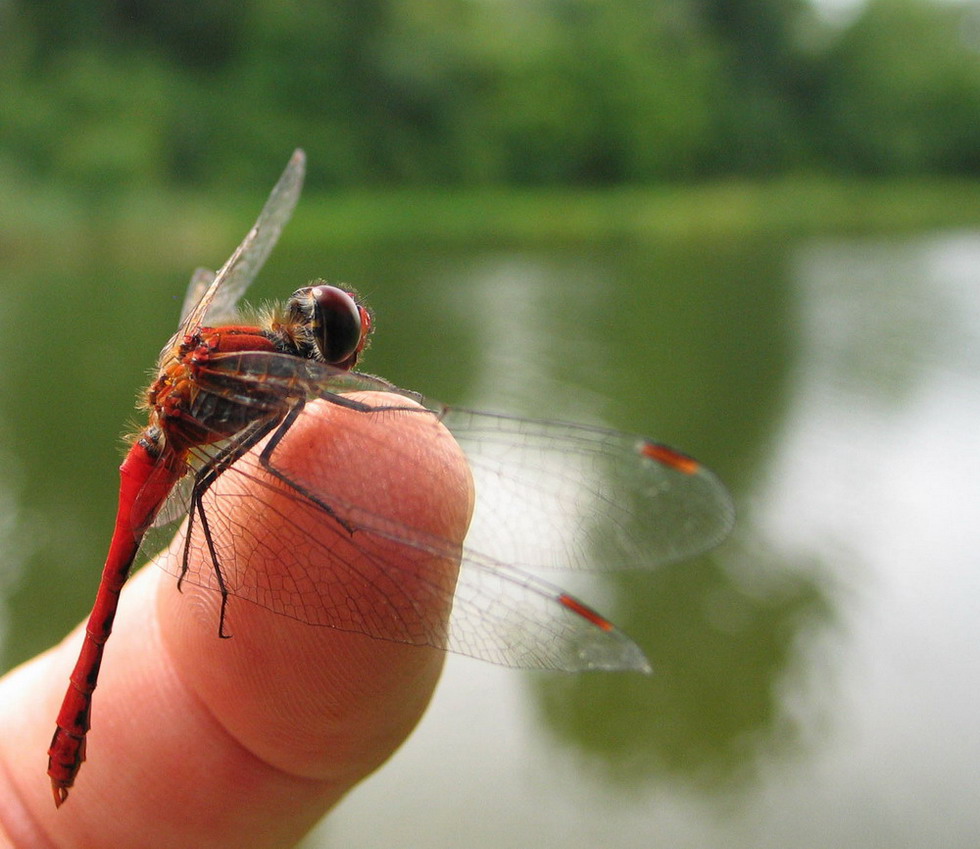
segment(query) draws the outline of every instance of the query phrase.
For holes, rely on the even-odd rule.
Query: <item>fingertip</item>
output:
[[[0,807],[6,823],[23,822],[36,839],[21,840],[20,846],[80,842],[86,845],[152,845],[182,837],[184,845],[237,846],[283,845],[298,838],[357,781],[389,757],[422,715],[440,673],[444,653],[435,648],[401,644],[331,627],[315,627],[235,597],[230,600],[227,641],[217,638],[220,595],[186,582],[181,593],[172,575],[150,567],[126,585],[94,701],[88,757],[66,802],[56,811],[42,761],[80,640],[80,629],[53,650],[5,680],[3,755],[18,789]],[[447,542],[447,549],[409,548],[410,569],[394,573],[396,583],[434,587],[417,611],[425,622],[445,621],[450,611],[455,567],[446,556],[465,534],[472,502],[472,486],[462,454],[433,416],[394,412],[373,418],[327,404],[312,405],[288,449],[316,475],[326,475],[334,487],[373,501],[377,511]],[[291,551],[279,545],[251,563],[256,569],[279,566]],[[385,598],[370,595],[371,580],[354,591],[361,605],[385,607]],[[331,584],[345,589],[356,568]],[[36,771],[21,766],[34,756]],[[251,481],[268,493],[268,482]],[[22,798],[21,816],[12,810]],[[261,527],[274,531],[267,517]]]
[[[368,414],[329,403],[311,404],[275,451],[276,466],[326,500],[330,509],[354,519],[354,532],[318,506],[299,503],[294,492],[269,478],[253,456],[239,461],[241,475],[224,474],[204,501],[226,584],[231,590],[224,627],[231,639],[217,640],[221,594],[202,585],[213,581],[213,569],[203,548],[194,548],[196,562],[182,592],[163,591],[160,601],[166,641],[175,657],[186,659],[185,680],[234,738],[268,764],[304,777],[349,785],[381,764],[417,723],[429,700],[442,667],[445,652],[434,648],[446,634],[458,561],[450,562],[465,534],[472,505],[472,485],[462,452],[436,418],[400,396],[359,392],[361,402],[402,409]],[[441,541],[438,552],[427,545],[408,546],[389,537],[411,530]]]

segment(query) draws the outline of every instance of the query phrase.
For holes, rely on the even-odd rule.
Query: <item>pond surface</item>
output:
[[[740,512],[735,535],[710,556],[645,574],[617,573],[565,584],[601,608],[638,641],[654,665],[655,675],[522,673],[452,656],[428,714],[404,748],[339,807],[306,842],[307,847],[718,847],[972,847],[980,830],[980,725],[975,718],[980,672],[980,521],[980,233],[945,233],[895,239],[741,243],[601,244],[546,250],[489,244],[460,251],[425,245],[335,251],[322,244],[293,245],[275,257],[255,290],[263,298],[280,297],[314,275],[354,284],[375,308],[378,326],[365,369],[447,402],[598,423],[667,441],[702,459],[729,484]],[[224,258],[174,256],[175,268],[143,277],[107,262],[94,254],[5,275],[0,351],[5,377],[0,403],[0,519],[3,658],[10,666],[56,641],[88,611],[112,520],[121,432],[137,419],[131,401],[174,324],[188,269]]]

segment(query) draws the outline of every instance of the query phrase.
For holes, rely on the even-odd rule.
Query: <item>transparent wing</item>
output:
[[[627,670],[650,672],[650,666],[643,652],[630,637],[584,603],[559,588],[531,575],[481,556],[467,548],[464,553],[457,579],[445,645],[447,650],[506,666],[574,671],[595,670]]]
[[[210,272],[202,269],[193,276],[185,301],[183,315],[178,334],[183,334],[187,329],[199,326],[221,317],[233,314],[235,305],[255,278],[278,240],[284,226],[292,215],[300,195],[305,175],[305,153],[297,148],[273,189],[256,222],[243,240],[208,285],[201,285]],[[188,309],[188,302],[195,298],[194,305]]]
[[[729,495],[714,475],[691,458],[646,439],[608,430],[556,422],[529,420],[434,405],[414,412],[447,426],[466,453],[476,488],[476,508],[463,550],[409,523],[383,515],[330,489],[329,478],[306,467],[281,469],[286,477],[357,528],[353,535],[296,491],[294,508],[276,510],[270,520],[262,511],[263,473],[246,457],[222,475],[222,485],[234,489],[236,511],[245,510],[250,518],[244,522],[225,512],[227,496],[207,507],[216,537],[233,541],[218,552],[229,592],[303,621],[362,632],[378,638],[435,646],[506,665],[568,669],[646,669],[646,662],[637,646],[598,612],[533,573],[539,569],[647,569],[709,549],[727,534],[735,515]],[[377,429],[378,437],[370,444],[385,468],[402,469],[415,462],[419,446],[384,438],[384,411],[343,410],[350,427]],[[276,374],[278,370],[297,369],[295,358],[250,354],[247,361],[228,354],[224,366],[267,389],[278,380],[296,390],[300,378]],[[338,374],[309,363],[302,383],[309,398],[360,388],[389,388],[367,376]],[[288,556],[277,561],[280,575],[248,569],[248,550],[270,545],[274,535]],[[208,565],[185,578],[216,589],[214,571]],[[202,538],[189,541],[196,562],[210,563]],[[383,605],[358,602],[358,586],[386,599]],[[323,562],[331,562],[329,573],[350,573],[322,586]],[[452,608],[449,620],[437,613]]]
[[[382,379],[280,354],[261,352],[237,352],[210,357],[208,369],[198,373],[198,386],[245,404],[274,392],[283,397],[326,398],[360,389],[399,392],[420,401],[453,434],[467,456],[479,496],[467,542],[496,561],[531,569],[589,569],[648,568],[696,555],[717,545],[734,523],[734,507],[724,486],[712,472],[689,456],[644,437],[596,427],[553,421],[528,419],[445,406],[397,388]]]
[[[329,502],[331,510],[357,527],[353,535],[317,509],[299,499],[290,510],[271,514],[255,490],[276,488],[255,465],[243,460],[222,476],[219,494],[205,496],[205,507],[225,587],[230,594],[307,623],[362,633],[376,638],[451,651],[506,666],[574,671],[593,669],[650,671],[644,653],[628,636],[582,602],[541,579],[464,547],[459,547],[335,497]],[[183,580],[221,592],[206,543],[199,529],[189,542],[191,567]],[[249,569],[250,551],[263,560],[263,570]],[[182,550],[186,524],[176,538],[176,550]],[[179,575],[179,560],[172,560],[173,574]],[[235,520],[227,509],[233,501]]]
[[[178,480],[154,518],[151,528],[165,528],[178,521],[182,521],[187,515],[190,503],[193,481],[193,474],[187,474]],[[141,546],[146,552],[152,555],[156,550],[162,547],[163,540],[150,534]]]
[[[181,310],[179,326],[183,326],[188,316],[201,300],[208,288],[213,282],[216,276],[214,271],[203,267],[195,270],[190,281]],[[217,318],[215,323],[226,323],[223,319]],[[210,314],[214,317],[215,311],[212,303],[212,309]]]
[[[596,427],[483,413],[459,408],[434,408],[465,451],[480,495],[467,542],[497,560],[530,569],[591,569],[650,568],[692,556],[714,547],[727,535],[734,521],[734,508],[728,493],[715,475],[691,457],[642,437]]]

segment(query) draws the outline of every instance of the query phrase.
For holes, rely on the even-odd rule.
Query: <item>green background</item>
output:
[[[2,654],[8,667],[55,642],[88,611],[111,526],[122,434],[138,422],[132,404],[176,318],[191,269],[220,264],[247,229],[293,146],[307,148],[310,186],[251,298],[278,299],[315,276],[356,286],[375,309],[378,326],[365,369],[446,402],[591,421],[663,439],[705,460],[732,489],[740,516],[734,537],[712,556],[645,574],[604,575],[574,587],[636,638],[657,670],[653,677],[524,674],[452,657],[429,714],[405,748],[308,838],[311,846],[971,846],[980,827],[974,800],[980,745],[973,709],[980,670],[976,618],[980,308],[980,185],[976,184],[979,86],[975,4],[866,3],[836,17],[799,2],[440,2],[393,3],[62,3],[5,5],[0,12],[0,502]]]

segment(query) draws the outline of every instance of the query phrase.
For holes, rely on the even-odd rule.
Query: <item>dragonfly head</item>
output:
[[[360,304],[356,294],[318,281],[314,285],[302,288],[293,293],[286,305],[287,321],[303,326],[313,344],[305,353],[307,357],[324,362],[344,370],[352,369],[365,346],[372,328],[371,316],[367,308]]]

